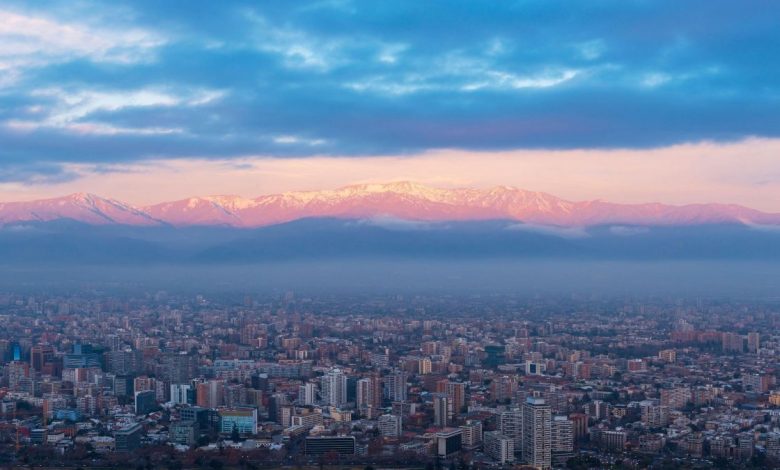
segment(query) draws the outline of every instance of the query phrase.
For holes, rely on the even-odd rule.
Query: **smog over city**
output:
[[[780,3],[765,0],[431,1],[395,0],[183,1],[0,1],[0,469],[276,469],[780,469]]]

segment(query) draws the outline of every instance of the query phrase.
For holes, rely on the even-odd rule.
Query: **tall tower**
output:
[[[522,452],[523,436],[523,414],[522,409],[515,409],[502,412],[499,417],[499,429],[501,434],[513,440],[513,446],[514,452]]]
[[[321,385],[323,401],[328,405],[335,406],[341,406],[347,402],[347,376],[339,369],[332,369],[322,377]]]
[[[407,375],[405,371],[397,369],[395,369],[391,374],[385,377],[385,381],[387,393],[387,397],[394,402],[402,402],[407,400]]]
[[[533,397],[528,397],[523,407],[523,429],[522,455],[524,462],[529,465],[542,469],[550,469],[552,466],[551,446],[552,436],[552,419],[550,406],[545,403],[544,399]]]
[[[441,428],[447,427],[449,424],[449,419],[451,407],[451,401],[445,393],[438,393],[434,395],[433,405],[434,409],[434,425]]]

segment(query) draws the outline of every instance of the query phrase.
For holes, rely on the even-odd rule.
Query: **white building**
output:
[[[321,378],[322,394],[322,399],[325,404],[338,407],[346,403],[347,401],[347,378],[340,369],[332,369]]]
[[[551,452],[552,442],[552,424],[551,409],[544,399],[532,397],[528,397],[523,407],[523,440],[522,453],[524,462],[529,465],[542,469],[548,469],[552,467],[552,457]]]
[[[387,414],[378,417],[378,429],[383,437],[396,438],[400,436],[402,432],[402,417],[397,415]]]
[[[500,464],[510,463],[514,461],[514,440],[498,431],[484,432],[484,450],[485,454],[497,461]]]

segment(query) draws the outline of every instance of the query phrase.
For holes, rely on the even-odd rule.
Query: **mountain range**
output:
[[[182,227],[211,226],[242,228],[256,228],[313,218],[426,222],[510,220],[525,224],[558,227],[589,227],[606,225],[657,226],[684,226],[726,224],[780,226],[780,214],[763,212],[733,204],[694,204],[677,206],[657,203],[637,204],[619,204],[597,200],[576,202],[565,200],[549,194],[502,186],[486,189],[448,189],[434,188],[410,182],[397,182],[385,184],[364,184],[348,186],[333,190],[290,192],[247,198],[236,196],[214,196],[196,197],[142,207],[90,194],[78,193],[58,198],[31,201],[0,203],[0,225],[10,225],[27,222],[45,222],[69,220],[91,225],[156,226]]]

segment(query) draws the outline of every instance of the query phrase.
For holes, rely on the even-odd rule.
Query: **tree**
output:
[[[234,422],[233,428],[231,432],[231,440],[234,442],[238,442],[240,441],[240,437],[238,429],[236,424]]]

